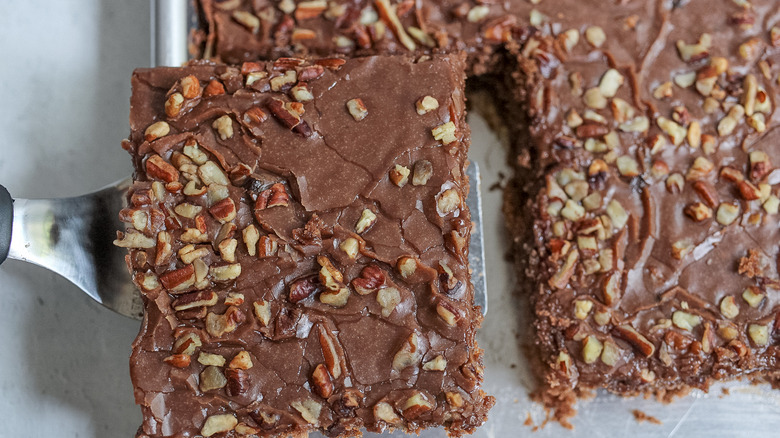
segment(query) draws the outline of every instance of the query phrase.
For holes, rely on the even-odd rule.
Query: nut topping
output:
[[[373,409],[373,413],[375,420],[387,422],[385,423],[393,425],[401,424],[402,420],[396,413],[391,404],[381,401],[375,405]]]
[[[204,98],[209,97],[217,96],[225,94],[225,89],[223,84],[216,80],[211,80],[208,84],[204,89],[202,94]]]
[[[423,370],[428,371],[445,371],[447,364],[447,360],[439,354],[433,359],[423,364]]]
[[[552,287],[556,289],[561,289],[565,288],[574,272],[575,267],[579,257],[579,251],[570,251],[565,262],[559,269],[553,277],[551,277],[548,283]]]
[[[234,357],[229,364],[227,368],[246,370],[252,369],[253,365],[251,358],[248,352],[243,350],[238,353]]]
[[[716,215],[716,219],[718,223],[722,225],[727,226],[731,224],[736,221],[739,217],[740,209],[739,205],[728,203],[722,203],[718,208]]]
[[[698,326],[701,322],[701,317],[682,311],[675,311],[672,316],[672,321],[675,326],[683,330],[692,331],[694,327]]]
[[[237,307],[231,306],[221,315],[209,312],[206,317],[206,331],[213,337],[218,338],[228,333],[235,331],[239,324],[243,322],[245,318],[244,314]]]
[[[144,137],[146,141],[151,142],[157,139],[168,135],[170,131],[170,127],[168,123],[164,121],[158,121],[151,125],[145,130]]]
[[[253,303],[254,313],[257,318],[263,326],[268,326],[271,316],[270,307],[270,303],[264,300],[260,300]]]
[[[248,254],[251,256],[255,256],[257,252],[257,244],[259,240],[260,236],[258,231],[254,224],[251,224],[242,231],[242,237],[247,249]]]
[[[317,394],[326,399],[332,395],[333,391],[333,384],[330,376],[324,364],[318,364],[315,368],[312,374],[312,382]]]
[[[324,0],[310,0],[298,3],[294,13],[295,19],[299,21],[309,19],[316,18],[328,8],[328,3]]]
[[[576,29],[570,29],[560,34],[558,38],[565,50],[570,53],[572,51],[579,41],[580,35],[579,31]]]
[[[319,299],[322,303],[327,304],[334,307],[342,307],[347,304],[350,293],[349,289],[346,287],[342,287],[336,290],[326,290],[320,293]]]
[[[682,126],[672,120],[668,119],[664,117],[660,117],[657,119],[657,123],[660,129],[669,137],[671,141],[675,146],[679,146],[685,139],[687,135],[687,130]]]
[[[233,123],[231,118],[227,115],[223,115],[215,120],[212,125],[213,128],[216,129],[219,135],[220,139],[225,140],[233,137]]]
[[[112,242],[114,245],[120,247],[125,248],[146,249],[156,247],[156,242],[154,239],[147,237],[141,233],[128,231]]]
[[[199,96],[201,92],[199,80],[193,75],[189,75],[181,79],[180,83],[182,88],[182,94],[185,99],[192,99]]]
[[[296,70],[293,69],[285,71],[281,76],[276,76],[271,78],[269,82],[272,90],[276,92],[284,91],[291,88],[298,80],[297,74]]]
[[[364,119],[368,115],[368,111],[361,98],[356,98],[348,101],[346,105],[349,112],[356,121],[360,121]]]
[[[751,180],[755,182],[761,181],[762,179],[772,171],[771,163],[767,154],[762,151],[753,151],[749,154],[750,164],[750,168],[749,175]]]
[[[767,325],[755,324],[750,324],[748,327],[748,332],[751,339],[756,346],[764,346],[768,345],[769,341],[769,328]]]
[[[176,368],[186,368],[190,365],[191,359],[190,355],[182,354],[174,354],[163,359],[163,362],[172,366]]]
[[[274,183],[271,187],[260,192],[257,196],[254,207],[255,212],[261,211],[268,208],[279,207],[285,207],[289,206],[289,196],[284,185],[281,183]]]
[[[460,313],[455,306],[451,303],[447,301],[442,299],[437,304],[436,309],[437,313],[444,321],[448,325],[452,327],[456,326],[461,317]]]
[[[698,180],[694,182],[692,186],[694,190],[709,208],[714,208],[717,206],[719,202],[718,195],[714,187],[710,183],[703,181]]]
[[[227,385],[228,382],[221,370],[215,366],[207,366],[200,374],[199,387],[202,392],[206,392],[223,388]]]
[[[218,282],[225,282],[235,280],[241,273],[241,265],[235,263],[222,266],[212,266],[209,270],[210,274],[214,280]]]
[[[365,295],[372,293],[385,283],[385,275],[381,268],[374,264],[370,264],[362,269],[360,277],[353,280],[352,284],[358,294]]]
[[[160,281],[167,290],[174,292],[183,291],[193,286],[195,281],[195,274],[193,265],[190,264],[180,269],[166,272],[159,277]]]
[[[401,165],[396,164],[393,169],[389,173],[389,179],[397,186],[402,188],[407,184],[409,176],[411,172],[409,168]]]
[[[684,209],[684,213],[689,217],[695,221],[698,222],[708,219],[712,217],[712,210],[701,202],[691,204],[687,205]]]
[[[226,223],[231,221],[235,218],[237,213],[236,208],[234,201],[230,198],[226,198],[209,207],[209,211],[215,219],[222,223]]]
[[[297,303],[307,298],[311,295],[316,292],[317,288],[314,282],[313,278],[305,278],[294,281],[291,285],[290,284],[288,297],[289,301],[293,303]]]
[[[367,208],[362,211],[361,216],[357,223],[356,222],[355,231],[356,233],[361,234],[365,232],[369,229],[375,224],[377,220],[377,216],[374,212]]]
[[[613,333],[618,337],[628,342],[637,350],[646,357],[651,357],[655,351],[655,346],[644,336],[638,332],[630,325],[625,324],[623,325],[617,326],[613,329]]]
[[[178,296],[172,303],[171,305],[175,311],[179,311],[202,307],[208,307],[217,304],[218,298],[217,294],[213,291],[199,291]]]
[[[739,313],[739,309],[736,303],[734,296],[726,296],[721,300],[720,307],[720,311],[726,318],[731,319],[735,318]]]
[[[758,308],[764,299],[765,295],[760,289],[754,286],[750,286],[743,291],[742,296],[745,301],[753,308]]]
[[[338,379],[341,375],[342,370],[340,357],[336,349],[335,342],[333,339],[331,334],[322,326],[320,325],[319,338],[324,359],[328,371],[333,378]]]
[[[686,62],[693,62],[705,58],[710,55],[708,51],[711,45],[712,40],[711,35],[705,33],[700,36],[699,41],[695,44],[687,44],[681,40],[677,40],[676,45],[681,59]]]
[[[603,288],[603,295],[605,304],[609,306],[617,303],[620,298],[621,292],[621,276],[619,272],[613,272],[605,277]]]
[[[601,93],[601,95],[607,98],[611,98],[615,96],[619,88],[624,82],[624,77],[615,69],[609,69],[602,77],[599,84],[599,90]]]
[[[453,189],[447,189],[442,193],[438,196],[437,203],[437,208],[440,214],[445,215],[453,212],[459,208],[461,203],[461,199],[460,195],[457,190]]]
[[[420,186],[426,184],[433,174],[433,167],[431,162],[426,160],[420,160],[414,163],[414,172],[412,180],[412,184],[415,186]]]
[[[574,301],[575,307],[574,313],[576,318],[582,320],[586,319],[588,315],[593,307],[593,302],[589,300],[578,300]]]
[[[232,16],[234,20],[243,26],[252,33],[255,34],[259,31],[260,27],[260,19],[254,15],[249,12],[236,10],[237,11],[233,11]]]
[[[388,287],[378,289],[376,299],[382,309],[382,316],[386,318],[390,316],[401,301],[401,296],[399,290],[393,287]]]
[[[432,134],[435,140],[441,141],[445,145],[452,143],[458,140],[457,135],[457,129],[454,123],[451,121],[438,126],[432,130]]]
[[[420,115],[423,115],[434,110],[438,109],[439,103],[436,99],[431,96],[425,96],[417,101],[416,106],[417,113]]]
[[[168,117],[176,117],[180,113],[182,106],[184,102],[184,98],[181,93],[172,93],[168,98],[165,103],[165,112]]]
[[[226,361],[222,355],[203,352],[199,353],[198,362],[205,366],[222,367],[225,365]]]
[[[433,410],[434,406],[422,392],[415,392],[405,403],[403,407],[402,413],[405,418],[412,420],[418,418],[425,413]]]
[[[416,365],[419,361],[421,357],[421,353],[419,350],[419,340],[416,333],[412,333],[408,339],[403,344],[400,350],[395,354],[392,365],[393,370],[400,371],[410,366]]]
[[[598,340],[595,336],[591,335],[584,339],[582,346],[582,351],[583,359],[585,363],[590,364],[594,363],[600,356],[602,354],[603,346],[602,342]]]
[[[216,163],[212,161],[207,161],[198,168],[198,175],[203,183],[205,185],[209,186],[213,184],[218,184],[224,186],[226,186],[230,184],[228,177]]]
[[[321,255],[317,257],[317,261],[321,268],[319,272],[319,280],[326,288],[332,291],[339,291],[343,286],[343,274],[336,268],[328,257]]]
[[[146,161],[146,171],[149,176],[170,183],[179,181],[179,174],[178,170],[158,155],[154,154],[149,157]]]
[[[357,239],[351,237],[344,240],[339,246],[340,249],[345,252],[350,259],[355,260],[357,257],[359,250],[359,243]]]
[[[416,45],[406,32],[397,15],[394,7],[390,5],[389,0],[376,0],[375,5],[378,13],[381,18],[393,32],[400,43],[407,49],[412,52],[416,50]]]
[[[591,26],[586,29],[585,34],[585,38],[588,43],[594,47],[598,48],[602,46],[606,40],[606,35],[604,31],[601,27],[597,26]]]
[[[226,389],[226,394],[231,397],[234,397],[242,395],[247,392],[250,385],[249,378],[250,380],[249,374],[242,369],[228,368],[224,373],[227,380]]]
[[[599,88],[591,88],[586,90],[583,96],[583,101],[588,108],[597,109],[603,109],[607,107],[608,103],[607,98],[604,96]]]
[[[207,418],[200,432],[203,436],[207,438],[218,433],[222,433],[231,431],[237,426],[238,422],[234,415],[230,414],[223,414],[221,415],[213,415]]]

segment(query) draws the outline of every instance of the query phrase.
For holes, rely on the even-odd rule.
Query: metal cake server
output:
[[[61,275],[77,286],[97,302],[114,311],[132,318],[141,319],[143,314],[143,303],[139,292],[131,280],[125,261],[126,249],[113,245],[117,230],[124,230],[125,226],[118,218],[119,211],[126,206],[126,192],[132,181],[127,178],[92,193],[69,198],[29,200],[25,199],[12,199],[6,188],[0,185],[0,265],[8,257],[38,265]],[[152,8],[152,64],[157,65],[181,65],[188,59],[187,40],[189,20],[193,16],[190,3],[185,0],[156,0]],[[479,168],[473,162],[467,170],[470,180],[470,193],[467,199],[474,223],[469,258],[475,290],[475,303],[481,307],[484,315],[487,310],[487,295],[484,256]]]
[[[12,201],[4,187],[0,187],[0,263],[7,256],[13,259],[25,261],[44,267],[65,277],[99,303],[121,314],[138,319],[142,318],[143,308],[140,295],[131,279],[124,259],[128,250],[113,245],[117,230],[123,230],[126,226],[118,219],[118,213],[125,205],[126,192],[131,182],[130,177],[93,193],[77,197],[39,200],[17,199]]]

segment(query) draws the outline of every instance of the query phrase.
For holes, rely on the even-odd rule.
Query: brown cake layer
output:
[[[353,436],[362,428],[373,431],[400,428],[412,431],[443,424],[455,436],[481,425],[495,400],[481,392],[482,356],[474,337],[482,315],[474,305],[467,260],[471,223],[467,207],[468,183],[465,171],[469,137],[464,108],[464,58],[453,54],[418,60],[401,55],[353,59],[284,59],[232,67],[203,63],[182,68],[141,69],[134,72],[130,138],[125,144],[137,167],[128,207],[121,214],[130,227],[116,242],[131,249],[127,260],[146,302],[144,323],[132,350],[131,375],[145,419],[138,436],[302,436],[315,429],[329,436]]]

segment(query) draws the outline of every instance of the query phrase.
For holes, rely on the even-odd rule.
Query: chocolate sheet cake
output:
[[[507,191],[505,212],[516,240],[519,269],[532,280],[527,291],[534,307],[537,344],[546,367],[543,373],[547,403],[570,403],[574,396],[600,387],[625,396],[652,393],[663,396],[687,392],[691,388],[707,389],[712,382],[748,376],[771,379],[780,376],[778,244],[778,139],[776,107],[780,56],[780,14],[776,2],[692,1],[683,2],[628,2],[607,9],[612,18],[596,29],[586,20],[574,31],[563,29],[556,35],[535,34],[516,49],[514,63],[519,73],[500,86],[515,97],[504,100],[508,120],[527,120],[518,135],[515,184]],[[632,15],[631,6],[642,3],[655,6],[655,13]]]
[[[654,394],[664,398],[696,388],[707,389],[713,382],[747,377],[765,381],[780,378],[780,292],[778,232],[780,137],[776,107],[780,88],[780,9],[774,0],[669,0],[457,2],[443,0],[390,2],[201,0],[201,9],[206,25],[198,46],[202,56],[229,64],[292,55],[349,56],[464,52],[466,63],[454,63],[494,93],[499,112],[511,135],[510,163],[516,171],[505,193],[505,210],[518,272],[518,289],[528,297],[535,314],[534,333],[543,384],[541,398],[565,422],[577,397],[601,388],[623,395]],[[400,178],[413,168],[409,159],[393,176]],[[468,132],[462,119],[453,115],[460,132]],[[400,256],[395,246],[388,244],[383,250]],[[311,129],[293,125],[303,135]],[[374,157],[387,168],[392,163]]]
[[[182,68],[141,69],[134,72],[130,138],[124,143],[137,169],[123,218],[130,226],[119,240],[132,249],[127,260],[147,305],[142,329],[132,348],[131,375],[145,419],[137,436],[305,436],[314,429],[330,436],[355,436],[362,429],[373,431],[400,428],[410,431],[442,425],[455,436],[481,425],[495,400],[482,392],[482,357],[474,337],[482,315],[474,305],[467,260],[471,223],[467,207],[468,181],[465,172],[470,130],[465,123],[463,57],[452,54],[417,60],[407,56],[380,56],[349,60],[284,58],[267,62],[248,62],[236,67],[201,62]]]

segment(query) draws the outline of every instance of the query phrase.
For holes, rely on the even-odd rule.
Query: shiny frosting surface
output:
[[[333,436],[355,435],[359,430],[410,429],[444,425],[455,435],[481,425],[494,399],[481,392],[482,360],[474,335],[482,316],[474,304],[467,259],[471,221],[465,202],[469,186],[464,172],[469,139],[464,106],[464,60],[457,54],[417,60],[406,56],[255,62],[232,67],[201,62],[182,68],[141,69],[134,72],[130,138],[124,144],[136,164],[135,180],[123,218],[130,225],[116,243],[130,248],[129,265],[146,300],[146,315],[131,358],[131,374],[145,419],[138,436],[202,436],[303,435],[314,429]]]
[[[776,378],[780,372],[778,338],[780,301],[777,164],[780,159],[777,104],[780,66],[780,11],[774,1],[628,1],[601,8],[597,14],[579,11],[552,13],[555,2],[544,2],[538,7],[549,19],[539,32],[513,48],[518,72],[509,83],[515,96],[504,100],[509,119],[525,117],[528,125],[519,136],[515,192],[506,195],[510,227],[515,232],[518,251],[526,255],[517,263],[531,275],[538,344],[547,367],[545,377],[551,399],[565,400],[574,392],[601,387],[623,394],[684,392],[689,387],[707,388],[713,380],[753,375]]]

